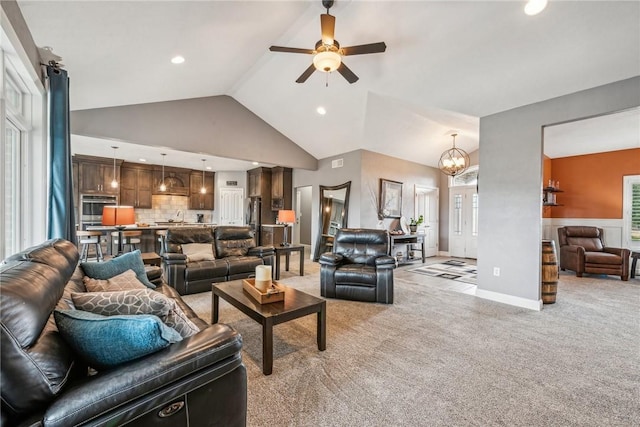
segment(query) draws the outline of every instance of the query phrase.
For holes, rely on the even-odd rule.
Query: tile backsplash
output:
[[[167,222],[169,220],[191,222],[196,223],[196,214],[204,214],[204,223],[211,223],[213,218],[213,211],[203,210],[190,210],[188,207],[189,198],[185,196],[165,195],[152,195],[152,209],[135,209],[136,222],[143,223]]]

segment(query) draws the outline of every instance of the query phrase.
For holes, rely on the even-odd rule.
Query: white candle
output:
[[[260,265],[256,267],[255,274],[255,284],[256,288],[263,292],[265,292],[271,284],[271,266]]]

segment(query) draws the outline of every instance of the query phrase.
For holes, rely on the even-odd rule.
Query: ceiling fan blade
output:
[[[296,83],[303,83],[312,75],[316,68],[315,68],[314,64],[311,64],[300,76],[296,81]]]
[[[364,54],[378,53],[385,52],[386,48],[386,44],[383,42],[377,42],[379,43],[374,43],[362,45],[353,46],[341,48],[341,52],[343,56]]]
[[[274,46],[270,46],[269,50],[273,52],[297,53],[306,54],[313,54],[314,50],[310,49],[294,48],[288,47]]]
[[[338,68],[337,70],[351,85],[360,79],[343,63],[345,62],[341,62],[341,64]]]
[[[321,14],[321,26],[322,40],[323,44],[328,45],[333,45],[334,40],[335,22],[335,17],[331,15],[327,14]]]

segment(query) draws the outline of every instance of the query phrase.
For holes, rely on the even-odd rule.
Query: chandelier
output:
[[[455,144],[455,140],[457,133],[452,133],[453,141],[453,147],[442,153],[439,162],[439,169],[444,173],[451,176],[455,176],[460,174],[468,168],[470,163],[469,155],[463,149],[456,148]]]

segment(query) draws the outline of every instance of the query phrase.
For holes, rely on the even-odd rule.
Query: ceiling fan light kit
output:
[[[440,170],[447,175],[454,176],[461,174],[469,167],[470,163],[469,155],[464,150],[455,147],[455,138],[457,133],[452,134],[453,140],[453,147],[442,153],[438,165]]]
[[[325,51],[319,53],[315,55],[313,59],[313,63],[316,69],[320,71],[327,72],[332,72],[338,69],[341,63],[341,58],[339,54],[335,52],[329,51]]]
[[[328,13],[333,4],[333,0],[323,0],[322,3],[327,10],[327,14],[321,14],[321,39],[316,44],[314,49],[306,49],[277,46],[272,46],[268,49],[273,52],[296,53],[310,54],[314,55],[311,66],[308,67],[296,81],[298,83],[304,83],[311,75],[316,70],[327,73],[338,71],[350,84],[354,83],[359,79],[342,61],[342,56],[378,53],[383,53],[386,49],[386,44],[382,42],[368,44],[341,48],[338,42],[334,39],[335,27],[335,17]]]

